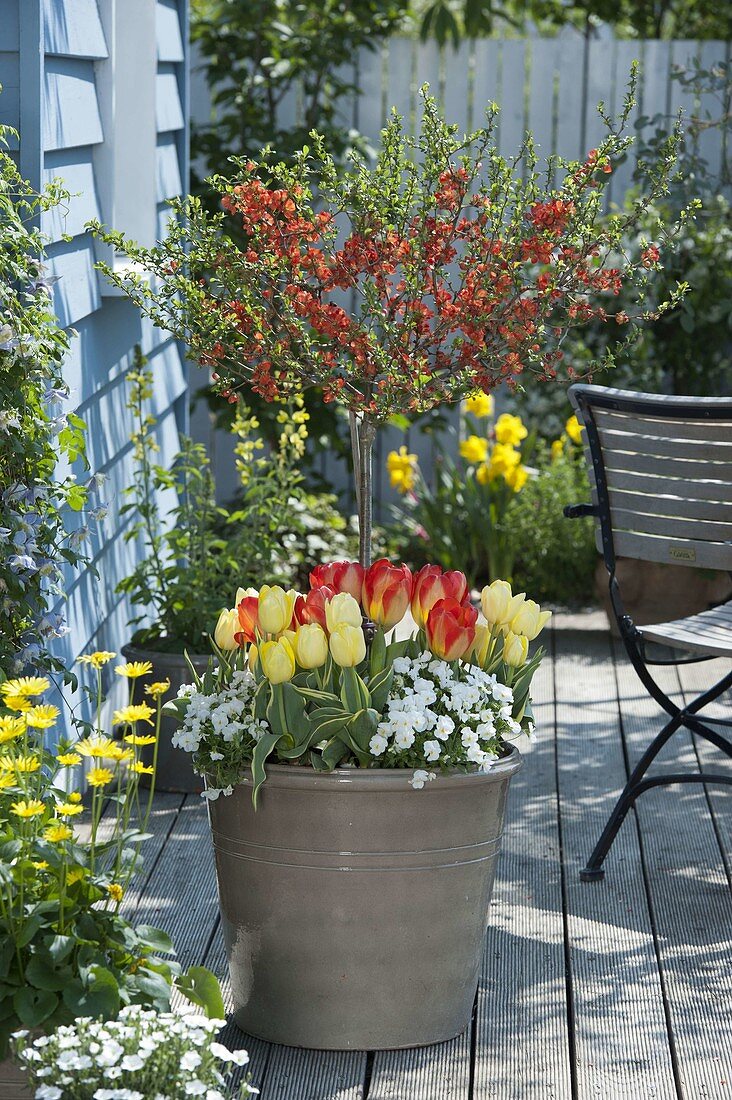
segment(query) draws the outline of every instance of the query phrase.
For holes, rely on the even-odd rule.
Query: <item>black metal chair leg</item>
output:
[[[680,713],[671,719],[648,747],[631,774],[611,814],[586,866],[580,872],[580,879],[585,882],[601,880],[605,874],[602,865],[629,810],[640,791],[643,777],[648,768],[669,739],[682,723],[682,717]]]

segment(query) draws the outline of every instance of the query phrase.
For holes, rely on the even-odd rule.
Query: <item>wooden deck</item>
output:
[[[484,966],[471,1030],[452,1042],[427,1049],[402,1052],[332,1054],[272,1046],[227,1028],[227,1040],[250,1049],[254,1081],[264,1100],[490,1100],[660,1100],[732,1097],[732,789],[687,786],[648,791],[626,820],[608,860],[605,881],[583,885],[577,876],[633,763],[661,722],[660,708],[648,700],[618,644],[612,641],[599,614],[558,619],[547,639],[550,650],[536,681],[537,734],[526,750],[526,764],[514,784],[498,879],[489,913]],[[140,921],[161,924],[173,934],[183,963],[204,962],[224,978],[226,969],[217,916],[216,889],[205,808],[200,798],[158,795],[146,868],[129,902]],[[682,733],[674,738],[655,767],[732,766],[714,750]],[[664,687],[678,698],[706,681],[712,666],[692,665],[681,673],[664,669]]]

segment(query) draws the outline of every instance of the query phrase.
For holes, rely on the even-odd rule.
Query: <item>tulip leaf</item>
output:
[[[254,717],[260,721],[265,719],[267,715],[267,708],[269,704],[271,694],[269,682],[263,679],[257,686],[254,697]]]
[[[383,627],[379,626],[371,642],[369,658],[369,672],[371,680],[384,669],[386,662],[386,648],[385,635]]]
[[[266,777],[265,766],[266,761],[282,738],[281,734],[273,733],[263,735],[254,747],[251,766],[253,783],[252,802],[256,810],[259,790]]]
[[[371,705],[376,711],[381,712],[385,705],[393,682],[394,670],[392,664],[386,667],[370,681],[369,686],[371,697]]]
[[[324,691],[296,685],[292,685],[294,690],[305,698],[324,703],[327,702],[335,704],[339,704],[341,701],[339,697],[331,692]]]
[[[359,711],[348,723],[348,728],[359,749],[368,756],[366,763],[370,763],[372,758],[369,749],[370,740],[376,732],[380,716],[377,710],[371,708]]]
[[[314,729],[315,739],[312,744],[338,736],[341,730],[345,728],[349,720],[349,714],[344,711],[338,715],[323,721]]]
[[[333,771],[336,766],[349,754],[349,746],[343,742],[340,737],[336,736],[331,739],[323,750],[321,756],[322,761],[326,766],[328,771]]]
[[[315,771],[326,772],[331,770],[323,760],[321,753],[314,751],[310,751],[309,756],[311,765]]]
[[[355,714],[360,710],[371,706],[371,697],[368,689],[363,681],[354,668],[344,667],[342,671],[341,684],[341,700],[343,705],[350,714]]]
[[[345,741],[352,752],[356,757],[362,767],[366,767],[373,762],[373,758],[368,750],[363,748],[356,738],[353,724],[354,720],[359,720],[361,715],[368,713],[363,709],[349,721],[340,735],[341,739]],[[363,736],[363,731],[366,727],[364,722],[359,735]],[[372,730],[369,734],[369,739],[373,732]]]

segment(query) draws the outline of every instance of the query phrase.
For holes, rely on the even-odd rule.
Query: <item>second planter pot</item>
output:
[[[238,1025],[249,1034],[286,1045],[326,1049],[384,1049],[427,1045],[454,1037],[469,1024],[481,963],[485,925],[502,833],[509,781],[523,762],[515,749],[487,773],[438,775],[418,791],[411,787],[412,771],[344,768],[328,774],[297,766],[269,765],[256,812],[251,805],[251,782],[242,782],[231,795],[210,802],[210,811],[222,921]]]
[[[161,720],[157,765],[156,790],[185,793],[200,793],[203,789],[203,779],[194,772],[189,754],[172,746],[172,737],[179,725],[173,718],[164,715]],[[193,681],[190,670],[184,654],[155,652],[130,644],[123,647],[121,651],[127,661],[152,663],[152,672],[136,680],[135,698],[137,702],[145,700],[144,687],[149,683],[170,679],[170,689],[163,700],[175,698],[180,687]],[[208,666],[210,655],[195,655],[190,658],[197,671],[203,673]],[[153,746],[146,746],[140,751],[141,758],[145,764],[151,764],[153,759]]]

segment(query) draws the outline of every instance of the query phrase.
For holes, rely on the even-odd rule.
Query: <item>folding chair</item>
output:
[[[648,669],[654,665],[678,665],[732,656],[732,600],[686,618],[639,627],[625,611],[616,574],[617,557],[732,571],[732,399],[658,396],[587,385],[573,385],[568,393],[583,427],[583,439],[592,487],[593,503],[568,506],[564,511],[568,518],[591,515],[597,518],[597,543],[608,571],[610,600],[625,648],[642,684],[671,717],[636,764],[580,878],[585,882],[604,878],[602,865],[629,809],[643,792],[657,786],[688,783],[732,784],[732,775],[705,773],[676,773],[645,777],[650,765],[678,728],[685,728],[701,736],[732,758],[732,741],[702,721],[699,712],[732,686],[732,671],[682,708],[667,696]],[[683,652],[676,658],[652,660],[647,654],[648,642]],[[714,725],[732,726],[732,720],[713,718]]]

